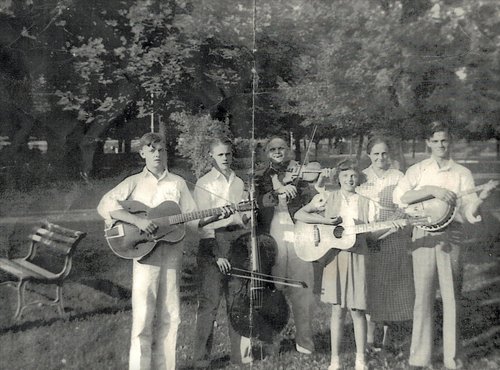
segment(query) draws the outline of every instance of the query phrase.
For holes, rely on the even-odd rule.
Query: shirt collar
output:
[[[212,167],[212,168],[210,171],[211,176],[212,176],[216,179],[218,179],[222,177],[225,178],[225,177],[216,167]],[[233,180],[234,176],[234,171],[232,170],[230,170],[230,175],[228,181],[229,182],[231,182]]]
[[[145,166],[142,172],[144,177],[152,176],[152,177],[156,178],[156,176],[155,176],[148,170],[146,166]],[[166,168],[162,174],[157,180],[159,181],[163,179],[167,176],[168,176],[169,172],[167,168]]]
[[[431,156],[428,160],[428,164],[435,167],[438,171],[448,171],[452,169],[455,165],[455,161],[451,158],[449,159],[447,164],[445,166],[441,167],[440,168],[435,158]]]

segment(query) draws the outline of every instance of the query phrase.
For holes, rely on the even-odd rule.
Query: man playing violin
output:
[[[276,137],[269,140],[265,148],[265,152],[270,165],[255,173],[256,197],[259,207],[257,218],[257,226],[259,232],[269,233],[276,241],[278,248],[275,265],[273,269],[273,275],[293,279],[301,280],[307,282],[308,288],[300,288],[288,287],[284,288],[291,305],[296,327],[296,348],[300,353],[311,354],[314,350],[314,343],[312,338],[311,319],[312,315],[314,272],[312,263],[303,261],[298,258],[294,250],[294,225],[291,215],[312,199],[314,192],[309,184],[299,180],[292,183],[284,183],[283,179],[287,173],[289,149],[283,138]]]
[[[415,302],[413,314],[413,325],[409,365],[415,368],[430,366],[433,341],[434,305],[437,284],[439,284],[443,305],[443,345],[444,367],[451,369],[463,367],[460,358],[458,319],[462,278],[461,243],[465,238],[462,226],[462,222],[476,223],[482,219],[476,215],[479,206],[489,195],[492,189],[486,188],[478,196],[474,193],[462,197],[455,220],[443,231],[433,232],[414,227],[412,238],[413,273],[415,288]],[[470,170],[454,162],[450,155],[451,136],[448,128],[439,122],[433,122],[426,143],[431,151],[431,157],[410,167],[393,192],[394,203],[411,204],[430,197],[437,198],[453,206],[458,202],[457,193],[474,188],[474,181]]]
[[[210,354],[213,341],[214,324],[222,295],[224,296],[228,311],[231,305],[233,287],[226,276],[231,270],[231,264],[228,258],[231,242],[240,234],[235,230],[244,228],[244,221],[240,215],[227,207],[224,207],[224,214],[219,217],[216,216],[200,220],[200,240],[197,258],[198,272],[200,279],[194,351],[194,368],[207,368],[210,364]],[[210,171],[198,180],[194,192],[194,197],[199,209],[207,209],[225,206],[228,202],[236,204],[244,199],[244,182],[237,176],[231,168],[232,160],[232,143],[227,139],[216,138],[211,142],[209,154],[213,162],[213,166]],[[231,361],[236,364],[247,364],[252,362],[251,347],[250,339],[239,335],[233,328],[228,319],[231,348]],[[244,220],[249,219],[243,214]]]

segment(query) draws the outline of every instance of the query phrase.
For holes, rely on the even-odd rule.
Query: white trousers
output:
[[[174,370],[176,362],[176,344],[178,327],[180,323],[180,307],[179,286],[182,251],[182,245],[159,246],[154,250],[153,255],[143,263],[133,260],[132,306],[132,326],[129,365],[129,370],[138,370],[161,369]]]

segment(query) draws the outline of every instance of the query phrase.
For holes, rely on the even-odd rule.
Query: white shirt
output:
[[[131,176],[127,178],[103,196],[97,208],[98,213],[109,223],[112,219],[110,213],[124,208],[119,203],[119,201],[130,200],[140,201],[147,206],[152,208],[167,200],[176,202],[179,206],[182,213],[196,212],[197,208],[185,181],[181,177],[171,173],[166,170],[158,179],[145,167],[142,172]],[[197,224],[199,221],[192,221]]]
[[[238,203],[244,199],[244,183],[232,170],[228,180],[217,168],[212,168],[208,173],[203,176],[197,181],[194,193],[194,197],[199,209],[204,210]],[[240,214],[237,212],[229,217],[209,224],[200,229],[200,238],[204,239],[209,238],[215,238],[214,230],[231,225],[243,225]]]
[[[394,203],[407,206],[401,202],[401,198],[408,190],[418,190],[425,186],[437,186],[451,191],[457,194],[474,188],[474,180],[471,171],[465,167],[455,162],[451,159],[448,161],[447,165],[440,168],[436,160],[431,157],[413,165],[407,171],[405,175],[399,182],[393,194]],[[462,223],[465,216],[476,208],[480,201],[477,194],[473,193],[464,196],[459,199],[459,208],[455,220]],[[472,223],[480,221],[480,218],[468,218],[468,221]]]

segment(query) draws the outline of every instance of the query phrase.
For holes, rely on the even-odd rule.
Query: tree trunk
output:
[[[414,137],[412,140],[412,159],[415,159],[416,147],[416,140]]]
[[[158,118],[159,124],[159,128],[158,126],[159,131],[158,132],[159,134],[162,138],[165,143],[167,142],[167,130],[166,123],[163,121],[162,116],[159,116]]]
[[[398,152],[399,162],[399,170],[404,173],[405,173],[407,167],[406,160],[404,154],[403,145],[403,141],[401,138],[398,142],[399,154]]]
[[[301,160],[301,139],[297,134],[295,135],[294,135],[295,153],[295,160],[300,162]]]
[[[315,159],[317,162],[318,158],[318,154],[319,144],[320,139],[316,140],[314,140],[315,148]]]
[[[356,154],[356,158],[358,161],[361,157],[363,147],[364,139],[364,134],[360,134],[359,137],[357,150]]]
[[[126,138],[128,139],[124,140],[124,145],[123,152],[126,153],[131,153],[131,140],[130,138]]]

